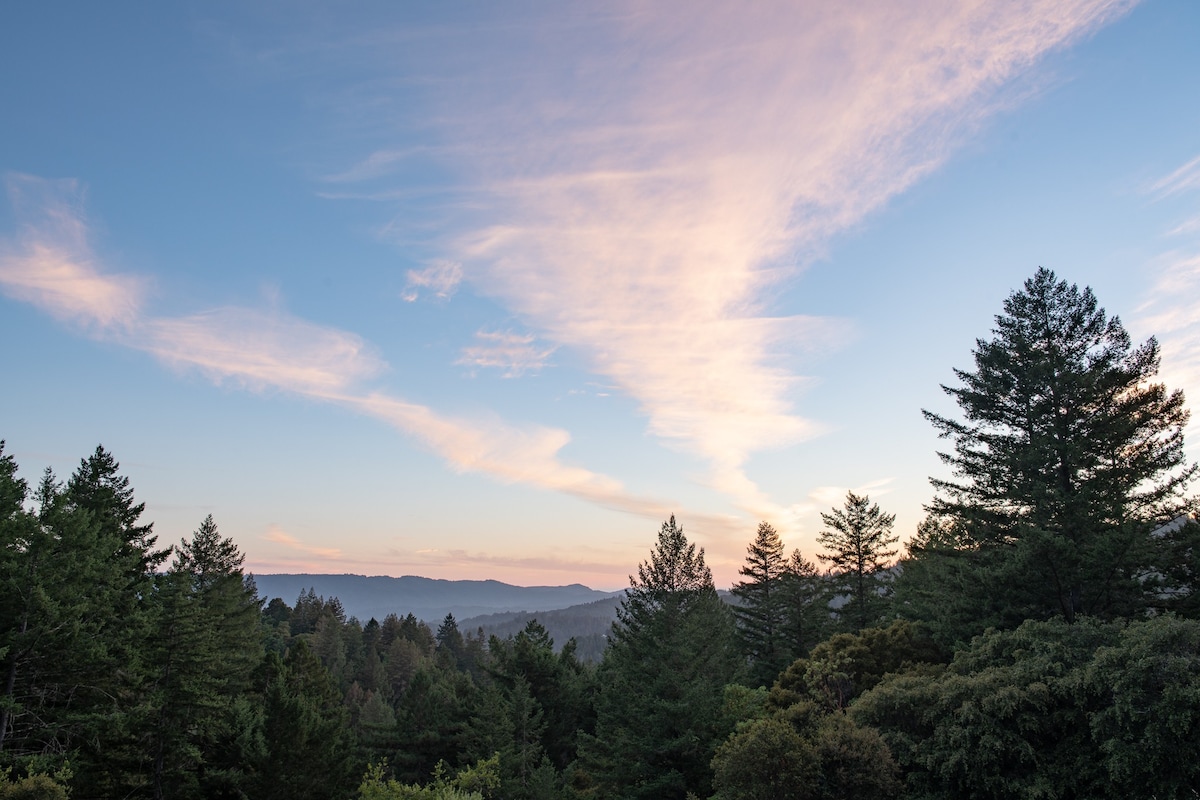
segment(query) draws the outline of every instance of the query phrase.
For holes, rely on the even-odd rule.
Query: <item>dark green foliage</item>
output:
[[[1152,539],[1158,551],[1153,574],[1145,576],[1155,589],[1151,604],[1164,611],[1173,612],[1193,619],[1200,618],[1200,523],[1189,516],[1181,516],[1152,533]]]
[[[594,721],[591,703],[593,686],[592,675],[575,657],[573,646],[569,642],[558,655],[554,651],[554,643],[545,629],[535,619],[514,637],[504,640],[493,638],[489,646],[491,662],[488,672],[512,705],[519,706],[525,702],[513,703],[527,693],[537,712],[543,715],[543,727],[539,743],[553,766],[560,772],[575,759],[578,735],[593,730]]]
[[[0,748],[6,759],[49,758],[58,764],[69,754],[77,787],[89,795],[121,793],[147,782],[140,770],[145,758],[132,725],[149,677],[143,656],[152,628],[153,571],[166,555],[154,550],[150,526],[138,523],[144,505],[135,503],[128,479],[117,474],[118,463],[100,447],[93,455],[83,461],[64,489],[48,471],[36,491],[37,517],[18,509],[27,491],[10,458],[0,459],[0,496],[7,502],[0,523],[3,545],[0,578],[5,586],[0,606],[0,650],[4,650],[4,694]]]
[[[798,659],[781,674],[770,692],[770,705],[780,710],[796,703],[808,701],[828,710],[844,709],[858,696],[878,684],[886,675],[918,669],[923,665],[942,663],[947,659],[931,638],[909,622],[895,621],[886,628],[867,628],[856,634],[837,634],[815,647],[807,657]]]
[[[860,727],[841,713],[823,714],[809,704],[803,703],[779,713],[744,725],[719,748],[713,760],[715,800],[840,800],[844,798],[869,798],[881,800],[898,797],[902,786],[897,767],[882,739],[876,731]]]
[[[301,639],[293,644],[284,659],[268,653],[262,675],[264,755],[258,767],[254,788],[249,795],[264,800],[331,800],[349,796],[354,774],[362,765],[353,763],[354,746],[344,705],[332,677]]]
[[[145,656],[152,673],[143,712],[149,732],[153,796],[158,797],[210,797],[237,790],[244,779],[243,754],[235,741],[245,734],[244,704],[250,700],[253,674],[262,659],[259,601],[252,583],[244,579],[241,567],[244,557],[231,539],[221,537],[210,514],[190,539],[180,541],[173,566],[157,580],[155,630]]]
[[[1061,620],[1025,623],[1015,631],[990,633],[978,639],[941,674],[910,674],[888,679],[851,706],[850,715],[860,723],[878,727],[907,775],[908,795],[915,798],[1064,798],[1191,797],[1200,775],[1200,623],[1169,618],[1125,623],[1103,623],[1082,617],[1072,626]]]
[[[780,587],[780,594],[785,613],[781,636],[786,651],[793,659],[807,654],[813,646],[824,639],[829,631],[832,620],[829,604],[830,600],[830,587],[828,581],[818,573],[816,566],[796,549],[792,553],[785,565]]]
[[[846,602],[837,609],[837,615],[844,629],[854,631],[877,624],[883,619],[887,605],[885,594],[890,580],[884,570],[897,551],[886,549],[899,539],[891,533],[894,520],[894,514],[884,514],[877,504],[869,505],[869,498],[848,492],[843,508],[820,514],[826,527],[818,536],[818,541],[828,552],[817,557],[831,565],[830,579],[836,591],[846,597]]]
[[[396,773],[403,781],[416,782],[429,775],[440,760],[458,764],[467,756],[469,727],[478,689],[470,675],[446,665],[430,662],[417,668],[408,686],[396,702],[397,734]]]
[[[1200,784],[1200,623],[1166,617],[1132,624],[1122,630],[1117,644],[1098,649],[1084,675],[1086,693],[1082,703],[1091,710],[1089,717],[1092,740],[1107,771],[1112,795],[1130,797],[1149,794],[1162,799],[1193,797]]]
[[[597,671],[598,686],[596,734],[585,738],[581,748],[586,767],[598,786],[598,797],[653,798],[683,798],[690,792],[705,797],[711,786],[710,762],[716,747],[728,734],[721,711],[725,685],[735,678],[738,666],[731,613],[717,595],[701,551],[687,541],[673,516],[661,529],[649,561],[641,564],[621,607],[613,632],[613,641]]]
[[[818,760],[812,744],[801,737],[793,726],[777,716],[755,722],[737,732],[718,749],[713,759],[715,800],[808,800],[817,796]]]
[[[755,540],[748,546],[746,561],[738,572],[746,579],[735,584],[730,591],[740,602],[732,607],[737,624],[739,641],[750,665],[749,681],[754,685],[763,686],[769,685],[783,668],[795,657],[785,637],[789,611],[784,586],[787,570],[783,544],[774,528],[764,521],[758,528]]]
[[[920,584],[912,593],[931,595],[944,583],[969,599],[948,609],[960,616],[948,634],[966,640],[965,617],[975,614],[975,632],[994,622],[1009,626],[1025,618],[1045,619],[1058,614],[1070,621],[1083,614],[1111,617],[1136,614],[1154,601],[1156,583],[1144,579],[1156,571],[1161,550],[1149,535],[1152,528],[1177,516],[1185,506],[1181,491],[1197,469],[1184,463],[1183,429],[1188,417],[1182,395],[1153,382],[1160,360],[1154,338],[1134,349],[1118,318],[1108,318],[1091,292],[1058,280],[1051,271],[1042,268],[1005,302],[990,341],[977,340],[974,371],[954,370],[962,386],[942,388],[959,404],[962,421],[924,412],[953,449],[940,455],[953,472],[953,480],[931,479],[938,493],[928,510],[955,529],[952,540],[913,550],[912,559],[930,559],[919,570],[906,567],[903,581]]]

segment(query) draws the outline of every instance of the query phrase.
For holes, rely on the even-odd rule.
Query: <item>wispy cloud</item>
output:
[[[542,573],[569,574],[578,575],[591,574],[609,577],[629,568],[624,562],[612,560],[612,554],[599,552],[584,554],[577,552],[568,555],[553,552],[530,556],[521,556],[473,551],[457,548],[451,549],[425,548],[408,553],[394,549],[389,554],[398,560],[423,567],[436,567],[438,574],[445,574],[448,568],[469,567],[503,568],[507,572],[519,571],[531,575]],[[479,570],[467,570],[471,574],[479,574]]]
[[[57,250],[65,254],[63,262],[0,260],[0,289],[55,313],[71,312],[89,322],[119,318],[121,327],[92,327],[91,336],[151,353],[170,366],[197,370],[216,383],[231,381],[254,390],[272,388],[336,404],[376,418],[409,435],[458,471],[483,473],[501,481],[563,492],[602,506],[656,519],[670,513],[669,505],[629,493],[618,480],[563,461],[558,454],[571,438],[565,430],[538,426],[518,427],[495,418],[473,420],[451,417],[384,392],[363,389],[364,382],[382,372],[387,366],[361,338],[348,332],[302,320],[281,311],[228,307],[181,317],[146,316],[137,305],[123,305],[121,316],[100,314],[109,306],[83,303],[97,294],[91,286],[108,286],[116,279],[102,271],[86,241],[86,226],[80,213],[52,203],[54,225],[23,228],[20,243],[29,251]],[[54,285],[54,290],[24,294],[26,287],[53,283],[46,273],[85,276],[67,286]],[[304,549],[283,531],[269,531],[273,541]],[[122,277],[115,285],[137,284],[137,279]],[[64,187],[45,183],[50,196]],[[60,245],[63,230],[70,234],[66,245]],[[36,186],[37,178],[22,178],[27,185]]]
[[[462,264],[449,261],[438,261],[421,270],[408,270],[407,275],[407,283],[401,297],[408,302],[415,302],[421,296],[421,290],[427,290],[427,293],[440,300],[448,300],[456,291],[463,278]]]
[[[514,427],[498,419],[480,420],[457,419],[438,414],[426,407],[380,393],[335,398],[338,402],[385,421],[419,441],[454,467],[465,472],[482,472],[507,483],[522,483],[569,494],[602,506],[657,519],[671,513],[669,506],[659,501],[632,495],[616,479],[565,463],[558,458],[559,451],[570,442],[570,435],[561,429],[532,426],[525,428]]]
[[[129,325],[138,317],[146,282],[134,276],[102,273],[94,264],[88,239],[87,225],[82,215],[82,193],[77,183],[70,180],[46,180],[27,175],[11,174],[6,177],[6,188],[19,225],[17,237],[0,245],[0,291],[12,298],[33,304],[63,321],[91,328],[103,329]]]
[[[385,364],[359,336],[336,329],[317,325],[280,312],[228,307],[184,317],[146,319],[137,327],[136,334],[128,341],[131,345],[149,352],[171,365],[196,368],[216,382],[234,380],[254,389],[270,387],[317,396],[340,391],[383,371]]]
[[[262,538],[266,540],[310,555],[314,555],[325,559],[336,560],[341,558],[342,553],[340,549],[321,547],[304,544],[277,525],[269,525]]]
[[[434,113],[462,173],[476,177],[473,224],[451,251],[480,290],[500,300],[540,336],[577,351],[598,374],[638,401],[652,433],[709,461],[711,483],[756,516],[777,511],[745,472],[753,452],[803,441],[822,429],[793,408],[801,383],[785,354],[837,344],[848,326],[819,318],[771,318],[772,299],[782,283],[846,229],[944,162],[956,145],[1005,100],[1000,90],[1049,51],[1067,45],[1130,9],[1130,0],[1033,0],[996,4],[928,2],[899,5],[770,2],[734,6],[714,0],[691,5],[684,16],[671,4],[629,5],[578,25],[577,9],[539,10],[539,20],[505,28],[506,41],[458,42],[453,64],[440,66],[458,79]]]
[[[1200,394],[1200,302],[1200,226],[1200,215],[1167,232],[1169,236],[1185,239],[1177,247],[1162,254],[1148,266],[1152,282],[1143,302],[1138,308],[1131,322],[1131,329],[1141,337],[1155,336],[1159,340],[1162,359],[1159,377],[1169,389],[1182,389],[1194,410]],[[1200,157],[1196,157],[1153,184],[1151,192],[1161,198],[1169,195],[1193,192],[1200,198]],[[1193,413],[1186,435],[1192,458],[1200,457],[1200,415]]]
[[[1152,184],[1149,188],[1149,193],[1162,197],[1168,196],[1195,189],[1200,189],[1200,155]]]
[[[538,372],[547,365],[549,358],[556,348],[552,346],[535,345],[536,337],[531,334],[519,334],[508,331],[478,331],[475,335],[477,344],[463,348],[456,364],[480,368],[500,369],[504,378],[516,378],[528,372]]]
[[[428,153],[430,148],[422,146],[376,151],[349,169],[342,172],[326,176],[324,180],[331,183],[355,182],[374,179],[390,174],[398,165]]]

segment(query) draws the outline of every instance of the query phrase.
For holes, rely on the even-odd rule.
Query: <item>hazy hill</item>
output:
[[[610,598],[613,593],[594,590],[582,585],[520,587],[492,580],[480,581],[453,581],[411,576],[404,577],[316,574],[255,574],[259,595],[268,601],[277,596],[293,607],[301,591],[311,588],[320,596],[338,598],[347,614],[364,622],[373,617],[381,621],[389,613],[404,615],[410,613],[436,627],[449,612],[458,620],[493,614],[533,611],[541,613]]]
[[[501,638],[515,635],[522,630],[531,619],[536,619],[553,638],[556,652],[571,638],[575,638],[577,656],[584,661],[599,661],[607,644],[611,627],[616,618],[616,611],[626,594],[623,590],[596,601],[555,610],[535,612],[498,613],[459,620],[459,628],[465,633],[483,629],[485,637],[495,635]],[[728,603],[737,600],[729,592],[721,590],[717,593]]]
[[[616,610],[624,596],[623,591],[589,603],[554,610],[531,612],[499,613],[469,618],[460,621],[460,629],[467,633],[482,628],[485,636],[493,635],[503,638],[514,635],[524,629],[529,620],[536,619],[547,631],[554,641],[556,652],[571,638],[576,638],[578,658],[587,661],[598,661],[607,643],[607,636],[616,617]]]

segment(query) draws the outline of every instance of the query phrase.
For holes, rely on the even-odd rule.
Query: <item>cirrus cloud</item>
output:
[[[538,7],[535,18],[506,17],[506,26],[430,32],[435,40],[418,68],[396,60],[388,35],[376,51],[356,38],[353,59],[378,58],[381,71],[414,69],[436,84],[454,86],[429,102],[445,148],[462,178],[464,222],[445,250],[478,290],[498,300],[541,337],[578,353],[591,370],[637,401],[652,434],[709,462],[709,482],[753,515],[780,514],[745,471],[752,453],[804,441],[823,429],[793,408],[802,381],[786,354],[818,350],[846,335],[846,322],[808,317],[772,318],[773,299],[791,276],[822,253],[831,240],[946,161],[960,142],[1013,97],[1005,91],[1047,53],[1070,44],[1130,10],[1134,0],[1029,0],[996,4],[933,0],[909,4],[761,2],[748,6],[713,1],[690,3],[686,15],[674,4],[612,4],[602,11],[574,6]],[[389,145],[360,163],[379,164],[398,148]]]

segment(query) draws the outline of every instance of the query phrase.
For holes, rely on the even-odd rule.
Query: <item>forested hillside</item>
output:
[[[719,596],[703,554],[674,516],[662,523],[617,610],[596,664],[550,633],[552,613],[486,637],[449,614],[431,626],[406,609],[364,620],[348,615],[340,599],[307,591],[266,603],[243,570],[243,553],[210,516],[179,543],[158,542],[114,456],[100,446],[64,482],[48,471],[32,488],[0,445],[0,798],[502,798],[506,800],[572,798],[1187,798],[1200,793],[1200,532],[1187,486],[1198,470],[1183,458],[1184,398],[1158,383],[1156,341],[1136,345],[1087,291],[1042,270],[1006,299],[990,338],[976,342],[974,368],[954,371],[958,417],[926,414],[944,440],[950,477],[936,480],[927,518],[904,548],[885,508],[855,492],[824,515],[820,553],[790,552],[767,521],[748,533],[747,557],[729,604]]]
[[[579,584],[564,586],[515,586],[498,581],[438,580],[415,576],[402,577],[317,574],[255,574],[255,580],[262,598],[269,600],[277,597],[291,602],[306,590],[327,597],[337,597],[348,615],[364,620],[373,617],[381,619],[389,613],[413,613],[418,619],[435,624],[450,613],[460,620],[471,617],[526,611],[551,611],[611,598],[614,593],[595,590]]]

